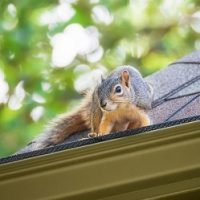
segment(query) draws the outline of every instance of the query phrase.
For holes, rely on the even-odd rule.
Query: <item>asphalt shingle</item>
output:
[[[153,109],[148,112],[153,124],[160,123],[166,121],[171,121],[171,120],[194,116],[196,115],[200,115],[200,97],[197,95],[200,94],[200,50],[192,53],[173,63],[167,67],[160,71],[147,77],[146,76],[146,80],[152,84],[155,92],[154,100],[158,102],[161,101]]]

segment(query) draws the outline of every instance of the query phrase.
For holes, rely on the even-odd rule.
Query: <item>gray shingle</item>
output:
[[[165,102],[149,111],[149,114],[154,124],[163,122],[171,116],[169,115],[174,115],[169,120],[179,119],[196,115],[200,115],[200,97],[189,103],[200,91],[200,51],[196,51],[186,56],[170,65],[164,69],[146,78],[146,80],[152,84],[154,88],[155,93],[154,100],[161,99]],[[178,90],[171,95],[170,92]],[[168,96],[165,95],[169,94]]]
[[[197,76],[200,76],[200,64],[191,64],[179,63],[182,62],[200,62],[200,51],[196,51],[181,59],[177,61],[177,65],[175,62],[167,67],[147,77],[146,78],[147,81],[153,85],[155,92],[154,100],[155,99],[157,99],[161,97],[190,80]]]

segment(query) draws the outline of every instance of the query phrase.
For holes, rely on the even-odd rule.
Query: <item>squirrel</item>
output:
[[[123,66],[118,68],[114,72],[107,77],[107,79],[102,79],[102,83],[96,87],[93,93],[93,97],[91,111],[91,131],[90,136],[99,136],[107,134],[111,132],[122,131],[129,129],[137,128],[150,125],[150,120],[148,116],[145,112],[146,109],[150,109],[153,98],[153,90],[151,86],[144,81],[140,73],[134,68],[130,66]]]
[[[40,149],[63,142],[67,138],[71,135],[83,131],[89,131],[89,136],[98,136],[107,134],[113,131],[125,130],[131,128],[136,128],[149,125],[150,121],[144,110],[151,108],[153,90],[144,80],[138,70],[130,66],[122,66],[116,68],[106,79],[102,79],[101,83],[87,93],[81,104],[77,109],[70,113],[66,113],[61,115],[50,123],[43,133],[31,142],[23,149],[16,153],[22,153]]]

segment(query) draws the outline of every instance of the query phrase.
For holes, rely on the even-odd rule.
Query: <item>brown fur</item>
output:
[[[73,112],[61,115],[55,120],[51,122],[44,132],[37,138],[29,144],[28,149],[35,150],[49,146],[57,144],[64,141],[69,136],[78,132],[89,130],[91,131],[91,136],[103,135],[108,134],[115,131],[122,131],[131,128],[137,128],[149,125],[150,121],[148,117],[145,112],[134,105],[131,101],[131,87],[130,78],[129,74],[127,70],[123,70],[120,78],[121,82],[119,82],[123,88],[124,93],[122,95],[118,94],[119,95],[114,94],[114,89],[107,85],[106,84],[106,89],[109,89],[104,91],[105,87],[104,86],[101,90],[102,97],[101,100],[106,100],[110,107],[109,106],[110,111],[107,111],[101,107],[100,103],[100,99],[98,95],[98,87],[94,90],[89,91],[86,96],[83,100],[81,105]],[[113,83],[112,81],[116,81],[116,77],[118,72],[115,73],[113,79],[111,78],[111,83]],[[104,99],[104,94],[105,96],[106,99]]]
[[[150,125],[150,121],[148,117],[144,112],[145,111],[141,110],[132,104],[130,103],[120,103],[119,108],[114,111],[109,112],[105,111],[103,111],[103,117],[99,127],[99,134],[97,135],[103,135],[111,133],[109,132],[123,131],[127,129],[137,128],[145,126]]]
[[[92,99],[92,92],[94,91],[89,91],[86,95],[81,104],[77,109],[70,113],[63,114],[61,115],[51,122],[49,124],[43,133],[30,143],[32,151],[33,150],[40,149],[48,146],[57,144],[64,141],[67,138],[71,135],[76,133],[82,131],[90,130],[91,126],[90,125],[90,110]]]
[[[75,133],[82,131],[88,130],[91,129],[89,119],[90,121],[90,111],[89,107],[91,106],[91,92],[89,92],[83,100],[82,104],[75,110],[71,113],[64,114],[59,116],[55,121],[51,122],[50,128],[47,128],[47,132],[50,132],[51,133],[50,140],[53,144],[56,144],[63,141],[66,138]]]
[[[132,103],[131,98],[131,91],[130,87],[131,87],[129,74],[126,70],[122,72],[119,81],[116,85],[112,86],[114,88],[107,88],[111,86],[105,86],[107,90],[105,91],[110,91],[110,93],[106,95],[103,99],[106,103],[105,109],[100,106],[99,101],[102,97],[103,93],[99,93],[99,97],[97,92],[98,88],[96,88],[96,92],[93,96],[93,102],[91,112],[91,131],[90,136],[97,136],[109,134],[109,133],[119,131],[123,131],[129,129],[138,128],[150,125],[150,121],[148,116],[143,110]],[[116,94],[115,90],[115,86],[119,85],[122,87],[123,93]]]

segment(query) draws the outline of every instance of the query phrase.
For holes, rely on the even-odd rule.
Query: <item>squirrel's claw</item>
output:
[[[90,132],[92,133],[88,133],[88,137],[90,138],[99,136],[98,135],[97,133]]]

